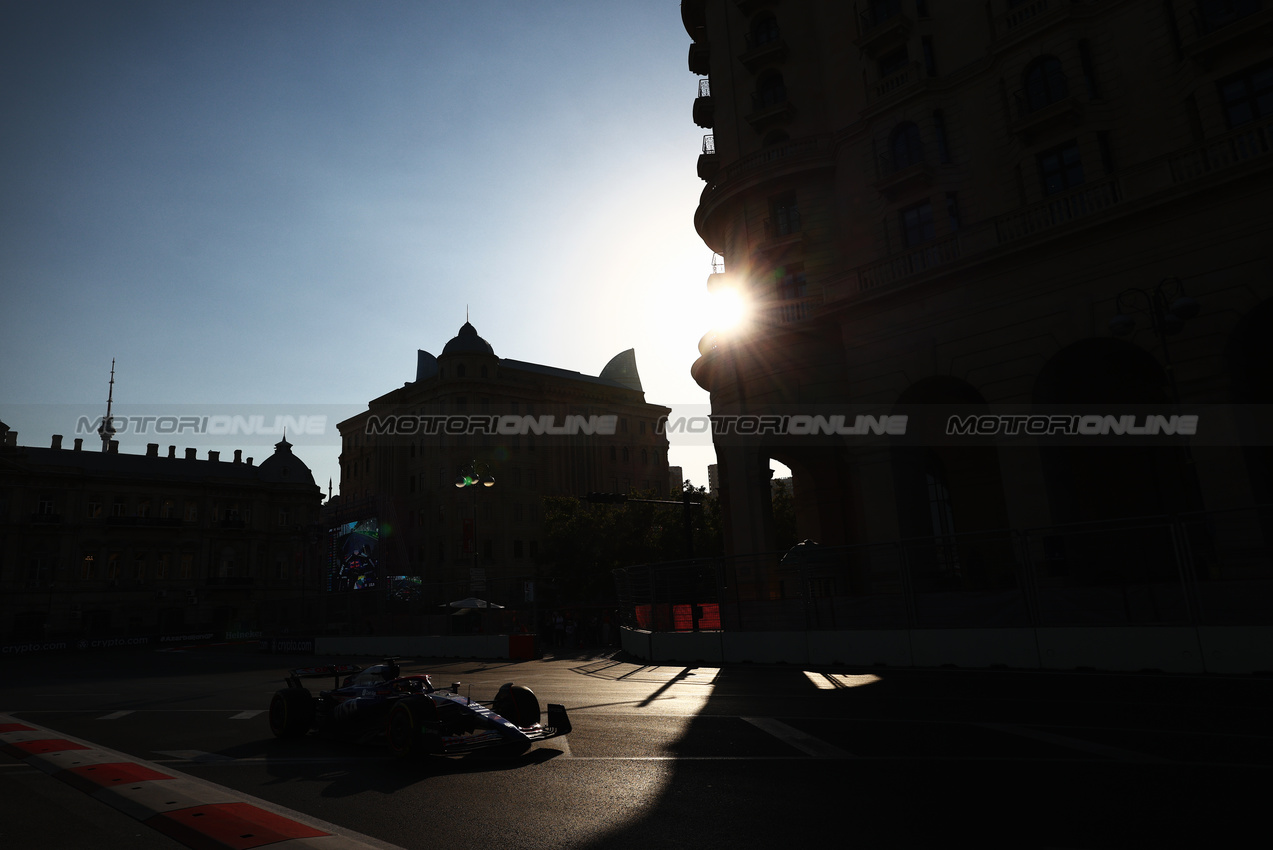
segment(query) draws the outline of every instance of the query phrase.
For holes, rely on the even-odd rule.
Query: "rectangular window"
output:
[[[116,498],[113,503],[112,508],[112,516],[117,517],[122,517],[126,515],[126,501],[122,498]]]
[[[171,557],[168,553],[163,553],[158,556],[155,571],[155,579],[166,579],[168,574],[168,570]]]
[[[1049,195],[1060,193],[1080,185],[1084,182],[1084,178],[1078,145],[1074,139],[1065,144],[1039,154],[1038,159],[1044,194]]]
[[[54,514],[54,500],[52,495],[42,495],[39,499],[37,509],[40,516],[50,516]]]
[[[186,522],[196,522],[198,519],[198,507],[196,502],[186,502],[185,506],[184,517]]]
[[[769,238],[787,235],[801,231],[801,219],[795,193],[789,193],[770,200],[770,219],[767,223],[766,234]]]
[[[951,162],[951,158],[944,119],[944,113],[939,110],[933,113],[934,128],[939,160],[943,164]]]
[[[81,577],[82,580],[94,580],[96,577],[96,569],[95,556],[87,553],[82,556]]]
[[[1093,99],[1099,99],[1100,95],[1094,71],[1089,42],[1084,38],[1078,42],[1081,69],[1084,76],[1089,97]]]
[[[935,236],[932,205],[928,200],[899,211],[900,226],[904,244],[908,248],[932,240]]]
[[[1273,63],[1268,63],[1219,81],[1217,84],[1229,128],[1235,128],[1273,114]]]
[[[883,56],[879,61],[879,74],[881,78],[885,78],[906,68],[908,64],[909,60],[908,52],[905,48],[901,48]]]
[[[193,554],[182,554],[180,564],[180,578],[185,579],[189,579],[193,577],[194,559]]]
[[[793,263],[779,269],[778,290],[779,299],[788,300],[803,298],[807,295],[807,278],[804,270],[803,263]]]
[[[958,232],[962,223],[958,204],[957,193],[949,192],[945,195],[950,233]]]
[[[100,500],[93,499],[87,502],[86,509],[86,514],[87,518],[92,519],[101,518],[103,514],[102,509],[102,504]]]
[[[146,571],[145,568],[146,563],[144,557],[139,556],[134,559],[134,571],[133,578],[139,581],[144,580]]]
[[[937,76],[933,46],[933,42],[931,36],[923,36],[921,39],[922,53],[926,74],[929,76]]]

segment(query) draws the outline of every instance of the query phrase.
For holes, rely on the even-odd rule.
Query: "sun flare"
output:
[[[719,331],[737,327],[745,321],[748,315],[748,309],[746,300],[739,291],[733,288],[721,288],[711,293],[711,303],[712,325],[713,329]]]

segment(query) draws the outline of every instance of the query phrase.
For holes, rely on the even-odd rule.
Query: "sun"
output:
[[[749,314],[747,300],[738,290],[732,287],[722,287],[717,289],[710,294],[710,306],[713,330],[720,331],[736,328],[745,322]]]

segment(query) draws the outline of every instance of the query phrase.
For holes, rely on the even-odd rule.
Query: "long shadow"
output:
[[[858,848],[946,847],[966,843],[979,847],[1095,848],[1229,846],[1257,824],[1273,766],[1268,754],[1247,764],[1227,763],[1223,754],[1178,753],[1173,744],[1189,729],[1266,736],[1261,716],[1273,695],[1273,683],[1174,677],[930,671],[855,670],[839,673],[873,673],[878,679],[809,675],[797,669],[722,668],[704,709],[668,749],[675,758],[661,791],[627,824],[577,847],[604,848],[790,846],[808,841]]]

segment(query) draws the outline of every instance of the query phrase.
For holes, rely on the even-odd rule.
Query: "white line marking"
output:
[[[230,717],[229,720],[249,720],[265,713],[265,710],[248,710],[242,711]]]
[[[121,711],[117,711],[99,718],[99,720],[115,720],[134,713],[132,710],[123,710]]]
[[[771,718],[743,717],[741,719],[795,748],[816,758],[854,758],[854,755],[837,747],[807,734],[793,727]]]
[[[979,724],[984,728],[1029,738],[1056,745],[1124,761],[1160,763],[1165,764],[1177,763],[1170,759],[1066,736],[1063,736],[1011,724],[984,723]]]

